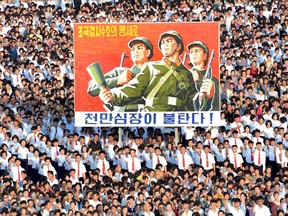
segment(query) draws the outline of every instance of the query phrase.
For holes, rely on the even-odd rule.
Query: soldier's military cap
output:
[[[149,40],[147,38],[143,37],[137,37],[129,41],[128,45],[130,48],[137,43],[143,43],[146,47],[149,51],[150,49],[150,56],[149,54],[148,59],[151,59],[153,56],[153,46]]]
[[[200,41],[195,41],[187,45],[187,49],[189,50],[193,47],[197,46],[202,48],[205,54],[206,52],[207,56],[209,54],[209,50],[207,46],[207,45]]]
[[[161,43],[162,39],[168,36],[170,36],[174,38],[177,42],[177,43],[181,45],[181,48],[179,54],[183,54],[182,53],[184,49],[184,46],[183,41],[181,35],[177,32],[173,30],[172,30],[165,32],[161,34],[159,39],[158,46],[161,51]]]

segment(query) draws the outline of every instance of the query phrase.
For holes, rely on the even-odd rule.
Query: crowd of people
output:
[[[164,216],[221,216],[225,215],[244,216],[288,215],[288,135],[287,131],[288,107],[288,2],[284,0],[228,0],[172,1],[158,0],[100,2],[96,1],[80,2],[48,0],[44,1],[6,0],[0,2],[0,145],[0,215],[25,215],[127,216]],[[75,127],[74,116],[74,94],[73,23],[86,22],[122,23],[127,22],[200,22],[219,22],[220,30],[221,121],[219,127],[182,127],[178,135],[173,128],[125,128],[121,137],[117,128],[87,128]]]

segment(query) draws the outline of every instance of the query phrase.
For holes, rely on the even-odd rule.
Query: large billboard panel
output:
[[[181,126],[185,125],[202,126],[216,126],[220,123],[219,79],[219,28],[218,23],[208,22],[210,23],[158,23],[100,24],[96,23],[90,24],[74,24],[75,77],[75,125],[80,126]]]

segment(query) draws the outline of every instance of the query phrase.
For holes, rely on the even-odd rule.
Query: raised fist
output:
[[[209,99],[213,97],[215,89],[214,84],[214,82],[210,79],[204,79],[200,88],[200,92],[205,94],[207,97]]]
[[[104,88],[106,89],[101,89],[100,92],[99,96],[102,101],[106,104],[112,103],[110,102],[113,100],[113,96],[108,88]]]

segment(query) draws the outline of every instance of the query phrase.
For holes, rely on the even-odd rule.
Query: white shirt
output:
[[[242,115],[242,119],[241,117],[243,124],[243,126],[250,125],[251,120],[250,119],[250,115],[246,115],[248,116],[245,115],[243,117]]]
[[[3,159],[1,156],[0,159],[0,164],[1,162],[0,169],[2,170],[6,170],[7,172],[8,162],[8,157],[5,158],[7,159]]]
[[[134,170],[132,169],[133,167],[133,161],[132,157],[127,157],[129,158],[125,158],[125,160],[127,164],[127,168],[130,173],[134,173],[139,170],[141,169],[141,163],[139,159],[135,157],[134,158]]]
[[[228,205],[230,213],[234,214],[232,215],[235,216],[233,215],[238,216],[245,216],[244,212],[243,211],[239,206],[239,209],[238,210],[233,206]]]
[[[104,146],[104,144],[105,146],[108,141],[108,136],[104,137],[106,138],[102,137],[99,139],[102,145],[102,149]]]
[[[53,162],[54,161],[56,160],[56,156],[61,155],[60,154],[60,148],[58,145],[57,147],[53,146],[52,148],[51,146],[51,152],[50,150],[51,154],[51,158]],[[58,155],[57,154],[58,151]]]
[[[25,146],[24,149],[21,145],[18,149],[18,153],[17,151],[18,155],[18,157],[21,159],[27,159],[28,157],[29,151]]]
[[[244,148],[244,146],[242,140],[240,138],[236,138],[236,139],[232,137],[230,138],[229,139],[229,143],[232,148],[233,145],[237,145],[237,153],[241,153],[241,147]]]
[[[86,172],[86,168],[82,162],[81,160],[79,163],[75,161],[75,162],[72,163],[73,170],[74,168],[75,170],[75,174],[78,178],[83,177]],[[79,169],[80,167],[80,171]]]
[[[217,127],[212,128],[210,129],[211,133],[211,138],[213,139],[217,137],[218,137],[219,133],[219,131]]]
[[[229,159],[229,155],[234,153],[233,152],[231,149],[226,150],[226,148],[225,148],[221,150],[223,151],[220,153],[222,153],[222,157],[225,159]]]
[[[261,209],[257,204],[254,208],[254,216],[270,216],[271,214],[269,208],[267,206],[263,205]]]
[[[77,142],[74,146],[74,151],[79,151],[77,152],[82,153],[81,148],[82,150],[83,145],[84,146],[86,145],[82,143],[82,144],[79,142]]]
[[[36,135],[38,134],[30,133],[27,137],[27,141],[26,139],[27,143],[30,138],[30,144],[31,144],[35,145],[39,140],[38,136]]]
[[[272,120],[272,114],[270,114],[268,115],[267,113],[263,115],[263,117],[266,123],[267,120]]]
[[[242,123],[238,122],[240,123],[236,123],[235,120],[232,124],[231,122],[231,128],[233,129],[234,128],[238,128],[233,130],[237,130],[238,132],[238,137],[242,135],[241,134],[245,131],[244,130]]]
[[[263,101],[267,99],[267,96],[265,95],[256,94],[256,100],[258,101],[259,100]]]
[[[51,163],[49,166],[45,165],[43,166],[42,171],[42,175],[48,177],[47,173],[48,171],[52,171],[54,174],[55,176],[57,173],[55,169],[52,165]]]
[[[215,160],[213,155],[209,153],[208,154],[208,167],[207,164],[207,156],[205,152],[203,151],[202,150],[201,156],[202,160],[202,164],[201,165],[203,166],[204,170],[209,170],[213,169],[213,164],[215,164]]]
[[[185,128],[182,128],[183,134],[185,135],[185,139],[187,140],[192,139],[194,135],[194,130],[196,130],[192,127],[187,128],[189,127],[187,127],[183,127]]]
[[[179,215],[182,216],[192,216],[192,211],[188,210],[188,212],[184,212],[181,214]]]
[[[115,155],[115,153],[113,149],[114,148],[114,144],[111,142],[110,144],[110,141],[107,141],[104,147],[104,151],[105,150],[107,154],[107,158],[108,160],[112,160]]]
[[[266,126],[266,129],[264,133],[265,133],[265,137],[268,138],[273,138],[274,137],[273,134],[274,134],[273,127],[267,128]]]
[[[87,164],[86,159],[87,157],[88,159],[89,153],[88,152],[84,152],[86,153],[82,152],[82,156],[81,160],[84,165]]]
[[[254,155],[254,165],[261,166],[262,164],[263,166],[263,170],[265,170],[266,158],[266,153],[264,151],[260,151],[260,165],[259,164],[259,152],[256,148],[255,150]]]
[[[157,164],[158,164],[158,157],[160,162],[160,163],[162,166],[162,171],[164,171],[164,166],[167,166],[167,162],[165,158],[162,156],[158,156],[154,155],[153,160],[152,164],[153,162],[153,169],[155,169]]]
[[[280,134],[281,138],[280,139],[284,146],[285,147],[284,143],[285,141],[284,137],[281,135]]]
[[[25,170],[20,166],[20,167],[13,166],[15,167],[11,167],[11,171],[13,178],[13,180],[14,182],[19,181],[18,177],[19,178],[20,177],[20,181],[24,180],[23,179],[21,173],[21,172]],[[20,171],[20,175],[19,174]]]
[[[259,124],[257,128],[258,129],[260,130],[260,136],[265,136],[266,126],[264,122],[263,124]]]
[[[255,138],[257,137],[253,137],[252,140],[254,143],[254,147],[256,147],[256,143],[259,142],[262,144],[262,148],[264,146],[263,139],[261,137]]]
[[[154,213],[150,211],[150,213],[145,212],[144,211],[143,216],[155,216],[155,214]]]
[[[235,155],[236,157],[236,162],[237,168],[238,168],[241,166],[239,165],[243,163],[243,159],[241,155],[236,153],[237,154],[232,153],[232,155],[231,153],[229,157],[230,159],[230,164],[231,162],[234,166],[235,168]]]
[[[269,15],[270,17],[272,13],[270,12],[272,11],[265,10],[264,12],[263,10],[263,15],[267,18],[265,19],[269,19]]]
[[[73,185],[79,182],[79,180],[77,176],[72,177],[71,175],[70,179],[72,183],[72,185]]]
[[[281,165],[284,166],[284,163],[285,165],[287,158],[286,160],[285,151],[284,149],[280,150],[278,147],[276,150],[276,162]]]
[[[178,169],[182,170],[186,169],[184,170],[188,169],[189,165],[193,164],[193,161],[190,155],[186,152],[185,153],[183,156],[180,152],[177,156],[178,160]],[[185,166],[184,168],[183,166],[183,157],[184,155]]]
[[[92,199],[90,199],[89,201],[88,199],[89,205],[92,205],[95,209],[96,207],[96,206],[100,204],[101,205],[103,204],[99,201],[100,200],[96,201]]]
[[[57,130],[55,126],[52,126],[50,129],[50,133],[49,135],[51,140],[55,139],[53,138],[60,140],[63,136],[63,130],[58,126],[57,125]]]
[[[246,132],[242,133],[242,138],[248,137],[246,138],[252,139],[252,137],[253,137],[251,133],[247,133]]]
[[[100,175],[106,175],[107,174],[107,170],[111,167],[110,166],[109,162],[105,159],[104,158],[104,170],[103,168],[103,160],[100,160],[100,158],[97,162],[97,168],[101,169],[100,170]],[[105,174],[103,174],[103,169],[104,171],[105,169]]]
[[[216,207],[216,212],[215,212],[210,209],[209,208],[208,215],[206,216],[218,216],[218,211],[219,211]]]
[[[52,180],[51,180],[48,178],[47,180],[51,186],[56,185],[58,185],[59,181],[55,178]]]
[[[210,140],[206,139],[203,143],[203,146],[207,145],[211,148],[213,144],[213,140],[211,138]]]
[[[11,79],[13,87],[16,87],[17,85],[22,86],[21,79],[21,75],[20,74],[16,75],[17,74],[12,74],[12,81]]]
[[[198,153],[194,153],[196,152],[192,149],[194,148],[189,147],[186,149],[186,151],[191,157],[194,163],[196,160],[196,155],[194,155]]]
[[[280,125],[280,121],[276,120],[271,119],[273,120],[271,120],[272,124],[272,127],[279,127]]]

